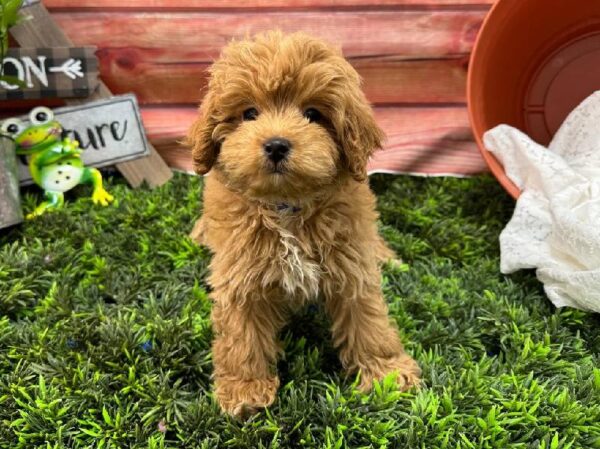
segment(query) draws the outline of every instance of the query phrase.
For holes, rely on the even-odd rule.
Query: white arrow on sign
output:
[[[81,60],[76,60],[71,58],[66,61],[60,66],[49,68],[50,72],[62,72],[67,76],[72,79],[76,79],[78,77],[83,77],[84,75],[81,69],[81,64],[82,64]]]

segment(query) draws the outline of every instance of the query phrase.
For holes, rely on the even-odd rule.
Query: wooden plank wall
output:
[[[76,45],[94,45],[98,47],[102,78],[114,93],[134,92],[138,95],[149,136],[162,156],[174,167],[189,171],[191,164],[189,153],[178,144],[195,116],[206,82],[205,70],[229,40],[273,28],[289,31],[304,30],[340,45],[346,56],[363,77],[366,94],[375,107],[377,119],[388,136],[386,150],[378,153],[371,163],[372,170],[435,174],[445,173],[472,174],[487,170],[472,140],[465,105],[466,75],[469,55],[479,28],[492,0],[159,0],[43,0],[57,21]]]

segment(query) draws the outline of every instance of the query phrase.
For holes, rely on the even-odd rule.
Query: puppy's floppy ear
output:
[[[384,134],[375,121],[372,109],[358,85],[348,89],[346,107],[340,124],[336,127],[338,131],[340,145],[342,149],[344,162],[353,178],[361,182],[367,180],[367,164],[370,157],[376,149],[381,148]]]
[[[218,123],[214,116],[214,95],[209,91],[205,96],[200,108],[200,114],[189,130],[185,143],[187,146],[191,147],[195,173],[202,175],[207,173],[212,167],[218,155],[219,147],[219,143],[214,140],[213,134],[214,130]]]

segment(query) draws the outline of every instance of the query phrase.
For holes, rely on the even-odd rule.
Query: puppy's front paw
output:
[[[264,379],[243,380],[232,377],[225,377],[217,378],[215,384],[215,394],[222,411],[238,418],[244,419],[256,413],[258,409],[270,406],[274,401],[279,384],[279,378],[276,376]]]
[[[367,392],[372,388],[373,382],[376,378],[379,381],[392,372],[398,373],[397,382],[400,390],[405,391],[414,386],[419,386],[421,370],[415,360],[403,351],[403,353],[390,358],[378,358],[374,359],[369,367],[361,370],[361,382],[358,388],[363,392]]]

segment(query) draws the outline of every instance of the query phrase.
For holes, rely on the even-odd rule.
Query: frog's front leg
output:
[[[65,137],[62,142],[62,148],[64,152],[75,153],[79,154],[81,150],[79,148],[79,141],[71,139],[72,138],[66,137]]]
[[[100,172],[94,168],[84,168],[84,171],[81,180],[82,183],[92,184],[93,186],[92,201],[96,204],[100,204],[106,206],[113,201],[114,201],[114,197],[107,192],[103,187],[102,177]]]
[[[62,192],[49,191],[45,191],[45,195],[46,201],[39,204],[33,212],[26,215],[26,219],[32,219],[43,214],[48,210],[60,208],[64,203],[64,196]]]

